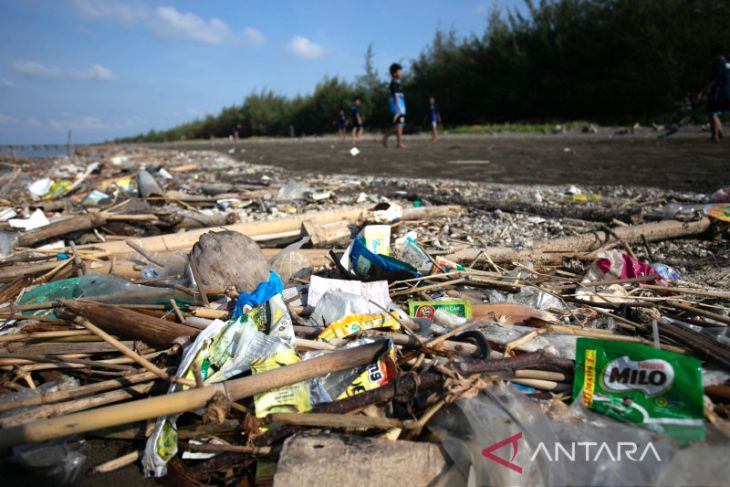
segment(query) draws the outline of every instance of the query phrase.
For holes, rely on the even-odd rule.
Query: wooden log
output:
[[[459,251],[445,257],[462,263],[483,262],[507,263],[528,259],[538,263],[549,262],[561,257],[559,254],[574,254],[584,252],[592,252],[600,248],[614,237],[603,230],[576,236],[559,238],[547,241],[536,243],[532,249],[517,251],[509,247],[494,247],[481,250],[472,248]],[[613,231],[623,242],[632,243],[641,241],[643,236],[649,241],[658,241],[700,234],[706,231],[710,226],[710,221],[707,217],[695,222],[681,222],[672,220],[631,226],[617,227]]]
[[[326,225],[320,225],[310,220],[305,220],[302,224],[302,235],[309,236],[311,245],[316,248],[328,248],[337,243],[348,242],[351,238],[350,224],[346,221],[338,222]]]
[[[188,251],[199,240],[200,236],[211,231],[222,231],[227,230],[239,232],[257,240],[257,236],[265,235],[282,237],[299,235],[304,220],[310,220],[320,225],[345,221],[353,223],[361,223],[367,219],[368,212],[366,208],[357,206],[348,208],[308,213],[278,220],[240,223],[230,225],[194,230],[182,233],[142,238],[137,240],[148,252],[181,251]],[[403,209],[401,220],[416,220],[445,217],[457,214],[465,209],[458,206],[444,206],[423,207]],[[111,241],[103,243],[79,246],[79,250],[88,249],[99,249],[114,255],[123,256],[131,253],[124,242]]]
[[[404,422],[397,419],[382,417],[359,416],[327,413],[274,413],[266,417],[267,423],[279,423],[303,426],[330,428],[355,429],[365,429],[374,428],[379,429],[404,428],[408,426]]]
[[[99,213],[85,213],[87,214],[76,215],[54,223],[32,230],[23,233],[18,236],[18,246],[31,246],[37,243],[75,232],[87,230],[99,227],[106,224],[107,220],[105,216]]]
[[[86,262],[86,268],[88,273],[105,275],[110,274],[120,277],[131,279],[139,278],[141,266],[139,261],[127,260],[131,255],[122,258],[102,261],[96,260]],[[0,282],[9,282],[24,276],[35,276],[56,268],[60,263],[56,260],[40,263],[16,265],[0,269]],[[297,251],[308,258],[314,267],[321,267],[329,264],[328,249],[301,249]],[[282,251],[277,248],[265,248],[261,250],[268,260]],[[163,259],[158,254],[158,258]]]
[[[175,393],[97,409],[4,429],[0,439],[0,450],[23,443],[33,443],[114,426],[180,413],[204,407],[216,393],[223,393],[233,402],[267,391],[289,385],[329,373],[350,369],[373,362],[384,352],[384,343],[374,343],[354,348],[335,352],[294,364],[251,376]]]
[[[357,221],[364,217],[365,208],[361,207],[308,213],[293,217],[270,221],[240,223],[231,225],[192,230],[188,232],[142,238],[136,241],[144,247],[147,252],[184,251],[189,251],[202,235],[211,231],[221,231],[228,230],[242,233],[256,240],[256,236],[263,235],[299,233],[302,222],[306,219],[310,219],[320,224],[342,221]],[[99,249],[114,255],[123,256],[131,254],[124,242],[109,241],[102,243],[79,246],[80,249]]]
[[[199,329],[153,317],[118,306],[102,304],[83,300],[65,300],[61,302],[65,307],[82,316],[106,331],[119,336],[126,336],[152,344],[166,346],[179,342],[180,337],[186,339],[198,333]]]

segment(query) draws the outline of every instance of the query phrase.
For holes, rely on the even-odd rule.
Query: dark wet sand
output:
[[[342,143],[333,137],[296,139],[243,140],[238,143],[220,140],[157,144],[161,148],[195,150],[211,149],[226,153],[236,148],[230,155],[238,160],[281,167],[292,171],[402,177],[449,178],[511,184],[549,184],[628,185],[700,192],[709,192],[730,183],[730,139],[720,144],[709,144],[705,134],[695,131],[658,140],[655,133],[611,137],[607,134],[459,136],[447,136],[434,143],[422,137],[406,137],[407,149],[396,149],[391,139],[391,147],[385,149],[374,135],[366,135],[360,146],[361,153],[353,158],[349,152],[351,145],[349,139]]]

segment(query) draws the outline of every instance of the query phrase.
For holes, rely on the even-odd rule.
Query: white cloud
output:
[[[71,77],[81,80],[95,80],[110,81],[119,78],[111,69],[100,64],[94,64],[83,70],[75,69],[69,70],[65,72],[59,68],[32,61],[16,61],[10,66],[17,72],[29,76],[48,79],[56,79],[64,77]],[[11,87],[15,85],[11,82],[6,80],[0,80],[0,87]]]
[[[0,112],[0,125],[9,125],[14,123],[15,119],[12,117],[8,115],[2,114]]]
[[[303,58],[313,59],[321,57],[326,53],[325,49],[320,45],[303,36],[297,35],[291,39],[288,47],[291,53]]]
[[[266,39],[263,33],[256,29],[248,26],[244,28],[241,38],[245,43],[250,45],[259,46],[263,45]]]
[[[194,13],[180,10],[170,5],[163,5],[153,9],[139,1],[124,2],[117,0],[74,0],[77,12],[83,17],[91,19],[106,20],[129,26],[140,26],[165,39],[177,39],[193,41],[208,44],[234,44],[243,43],[260,47],[265,41],[263,34],[257,30],[247,26],[240,35],[234,34],[227,24],[219,18],[215,17],[205,19]]]
[[[6,79],[0,79],[0,88],[12,88],[16,85],[11,81]]]
[[[118,79],[118,76],[109,68],[100,64],[94,64],[85,70],[76,71],[74,74],[78,79],[87,80],[87,79],[94,80],[110,81]]]
[[[12,69],[17,72],[29,76],[49,79],[61,77],[62,71],[58,68],[31,61],[17,61],[12,64]]]
[[[226,24],[219,19],[214,17],[207,21],[192,13],[188,12],[182,12],[170,6],[160,6],[155,11],[155,15],[159,21],[152,24],[154,29],[163,37],[187,39],[210,44],[219,44],[233,41],[234,37]]]

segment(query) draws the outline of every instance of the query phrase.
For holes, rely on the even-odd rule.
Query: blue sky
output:
[[[393,60],[411,61],[431,40],[436,29],[454,28],[461,35],[485,32],[487,12],[493,5],[510,8],[523,3],[519,0],[421,0],[323,1],[163,0],[0,0],[0,143],[65,143],[67,129],[73,129],[75,142],[92,142],[167,127],[220,111],[223,106],[238,104],[252,90],[266,88],[288,95],[309,92],[325,74],[351,79],[362,71],[363,55],[370,42],[374,45],[376,63],[382,73]]]

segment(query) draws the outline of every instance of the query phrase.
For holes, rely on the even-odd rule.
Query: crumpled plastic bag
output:
[[[11,459],[31,472],[42,477],[51,485],[71,486],[77,483],[83,473],[90,449],[86,441],[74,442],[63,440],[55,440],[47,443],[22,445],[14,448]]]
[[[577,408],[551,417],[542,408],[548,404],[532,401],[515,388],[500,382],[474,398],[458,401],[444,410],[430,423],[429,428],[442,440],[442,444],[457,468],[471,485],[518,486],[610,485],[615,486],[657,485],[663,468],[669,468],[671,459],[679,447],[669,438]],[[634,451],[633,457],[642,461],[632,461],[626,457],[626,451]],[[619,447],[623,455],[621,461],[611,460],[611,455],[616,459]],[[704,469],[702,462],[698,460],[696,470]],[[716,479],[728,478],[717,475]]]

